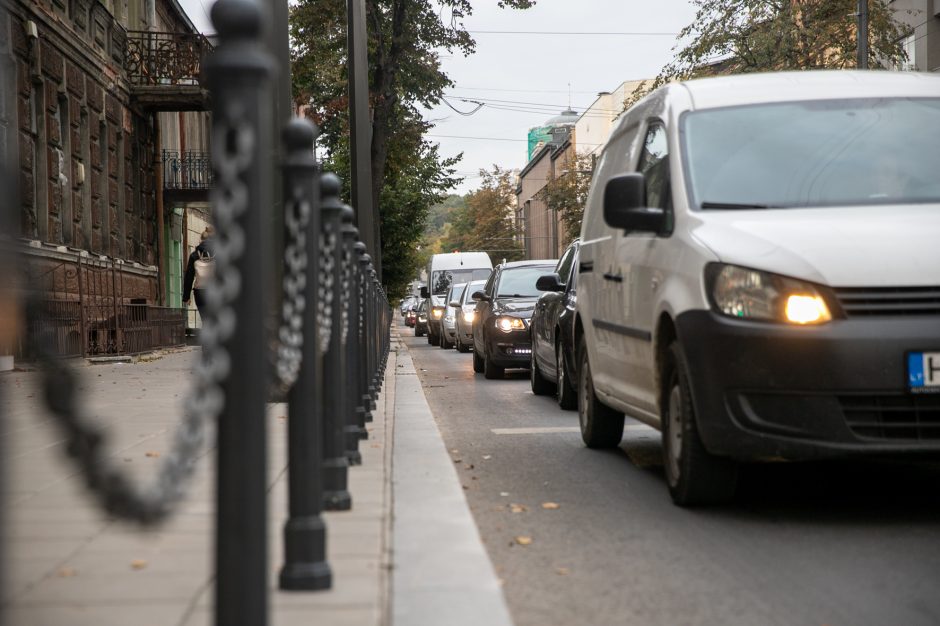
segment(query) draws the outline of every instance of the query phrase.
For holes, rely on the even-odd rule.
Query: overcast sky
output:
[[[599,91],[613,91],[622,81],[653,77],[673,56],[674,34],[693,20],[694,8],[688,0],[538,0],[536,7],[523,11],[499,9],[496,0],[474,0],[475,13],[464,22],[477,41],[476,53],[466,58],[460,55],[443,58],[443,69],[457,85],[447,91],[447,100],[460,111],[471,112],[477,105],[462,100],[472,100],[488,103],[472,115],[463,116],[443,104],[425,114],[435,124],[428,137],[440,144],[442,156],[452,156],[462,152],[464,157],[457,169],[465,179],[456,191],[463,194],[479,185],[478,170],[497,164],[504,168],[523,168],[526,163],[527,130],[569,107],[569,89],[571,108],[580,113],[594,101]],[[206,33],[212,31],[207,15],[213,0],[180,0],[195,25]],[[664,33],[668,34],[640,35],[627,33]],[[553,34],[519,34],[523,31]]]

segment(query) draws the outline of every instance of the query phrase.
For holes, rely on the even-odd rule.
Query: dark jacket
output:
[[[190,255],[184,277],[183,292],[182,300],[185,302],[190,300],[191,295],[195,278],[195,261],[199,259],[213,256],[213,243],[212,239],[207,239],[199,244]]]

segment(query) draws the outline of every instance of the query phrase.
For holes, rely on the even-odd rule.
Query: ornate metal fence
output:
[[[105,260],[79,256],[78,261],[64,261],[43,270],[26,270],[26,283],[36,303],[28,322],[24,346],[18,352],[23,356],[31,356],[26,347],[39,341],[52,352],[61,356],[90,356],[132,354],[185,343],[185,310],[150,305],[125,288],[125,277],[120,264],[110,259]]]
[[[179,151],[164,150],[162,154],[163,174],[164,189],[194,190],[207,189],[211,188],[213,181],[210,154],[206,152],[186,151],[181,154]]]
[[[203,63],[212,46],[202,34],[138,31],[128,31],[126,65],[129,81],[135,85],[198,85]]]

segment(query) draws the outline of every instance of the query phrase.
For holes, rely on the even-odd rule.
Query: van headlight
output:
[[[830,321],[832,317],[826,298],[819,287],[803,281],[757,270],[732,265],[710,264],[706,270],[706,282],[713,305],[721,313],[734,318],[778,322],[799,325],[821,324]]]
[[[525,322],[520,318],[508,316],[501,316],[496,319],[496,327],[503,332],[508,333],[517,330],[525,330]]]
[[[441,319],[443,316],[445,311],[444,307],[433,307],[431,313],[432,318],[436,320]]]

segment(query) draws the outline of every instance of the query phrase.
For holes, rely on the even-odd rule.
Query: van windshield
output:
[[[763,104],[690,112],[683,115],[680,134],[693,207],[708,210],[759,209],[940,202],[940,179],[935,171],[940,159],[940,142],[931,130],[940,127],[940,98],[874,98]]]
[[[446,295],[448,289],[455,283],[465,283],[473,280],[484,279],[488,278],[492,270],[488,268],[478,268],[476,269],[464,269],[442,270],[432,272],[431,281],[433,295]]]

